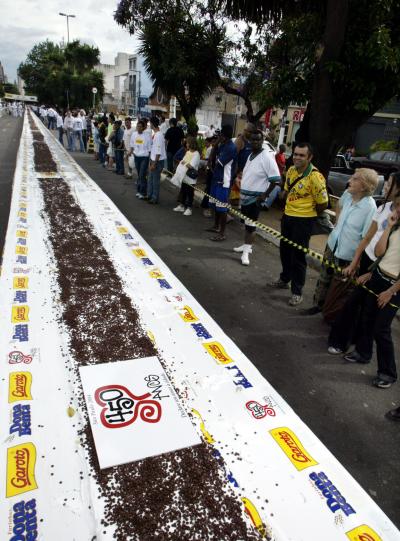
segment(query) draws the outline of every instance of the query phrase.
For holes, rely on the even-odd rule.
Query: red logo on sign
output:
[[[103,425],[108,428],[119,428],[127,426],[135,422],[139,415],[144,422],[152,423],[156,423],[160,420],[162,413],[162,407],[157,401],[147,398],[151,397],[151,393],[147,393],[139,396],[134,395],[125,387],[121,385],[109,385],[98,388],[95,392],[95,399],[98,404],[103,407],[100,415],[100,419]]]
[[[14,364],[23,363],[28,364],[32,362],[32,356],[26,355],[19,351],[13,351],[8,354],[9,361],[8,359],[9,364]]]
[[[260,404],[256,401],[250,401],[246,403],[246,407],[251,413],[254,418],[258,420],[263,418],[267,416],[267,415],[271,416],[275,416],[276,414],[274,408],[268,405],[262,405]]]

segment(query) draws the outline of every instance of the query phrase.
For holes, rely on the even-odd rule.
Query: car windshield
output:
[[[371,160],[382,160],[384,159],[385,151],[377,151],[375,152],[374,152],[369,156]]]
[[[387,161],[391,161],[393,162],[398,161],[398,153],[394,151],[387,151],[386,153],[385,151],[384,160]]]

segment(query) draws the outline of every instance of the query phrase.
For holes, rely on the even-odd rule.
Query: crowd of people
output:
[[[25,104],[20,101],[12,101],[2,102],[0,99],[0,117],[7,115],[11,116],[15,118],[19,117],[23,117],[25,108]]]
[[[59,130],[61,140],[66,133],[68,147],[72,152],[79,141],[80,152],[85,150],[89,135],[93,136],[95,157],[103,167],[131,178],[136,169],[136,197],[151,204],[159,203],[161,173],[165,169],[170,173],[172,182],[180,188],[177,205],[173,210],[187,216],[192,214],[194,187],[202,170],[206,187],[201,207],[205,215],[214,217],[210,240],[220,243],[226,239],[227,216],[232,195],[237,192],[244,225],[244,243],[233,250],[240,255],[241,264],[249,266],[256,228],[254,224],[263,207],[268,209],[276,198],[280,199],[283,210],[281,232],[285,240],[280,241],[281,274],[268,285],[275,288],[292,290],[288,305],[295,307],[302,303],[307,267],[306,254],[317,220],[330,204],[325,179],[312,162],[313,150],[309,143],[295,143],[290,161],[286,161],[284,146],[275,153],[264,147],[264,134],[249,122],[241,134],[234,140],[232,127],[227,124],[207,135],[200,146],[196,131],[186,133],[174,118],[167,121],[154,116],[149,119],[140,119],[134,128],[130,117],[118,121],[112,113],[99,117],[87,116],[84,111],[67,112],[63,120],[57,112],[48,109],[46,117],[48,126]],[[386,182],[383,204],[378,207],[372,195],[378,185],[378,175],[373,169],[360,168],[355,171],[346,190],[337,202],[335,226],[328,238],[322,267],[314,295],[313,307],[303,311],[304,316],[322,313],[331,326],[328,353],[342,356],[349,363],[367,363],[371,361],[374,340],[376,344],[378,370],[372,384],[381,389],[389,388],[397,379],[394,345],[391,334],[391,325],[400,304],[400,174],[394,172]],[[386,414],[393,420],[400,420],[400,408]]]

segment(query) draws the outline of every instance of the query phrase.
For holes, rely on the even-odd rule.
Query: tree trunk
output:
[[[339,58],[344,42],[348,16],[349,0],[327,0],[326,21],[322,45],[322,53],[316,64],[312,92],[309,129],[310,141],[314,149],[314,162],[324,176],[327,177],[333,158],[341,142],[333,139],[334,128],[332,124],[333,88],[332,76],[329,71],[329,63]]]

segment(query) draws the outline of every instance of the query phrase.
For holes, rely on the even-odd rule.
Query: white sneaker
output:
[[[184,216],[191,216],[192,214],[192,209],[190,208],[186,208],[186,209],[183,213]]]
[[[296,306],[300,304],[303,300],[303,298],[301,295],[297,295],[293,294],[291,298],[289,299],[288,304],[291,306]]]
[[[332,355],[339,355],[344,353],[344,351],[339,348],[333,347],[334,346],[329,346],[328,349],[328,353]]]
[[[140,200],[144,199],[144,195],[143,195],[139,193],[140,194],[137,194],[138,199],[142,199]]]
[[[242,265],[246,265],[246,266],[250,265],[249,254],[251,252],[247,251],[243,251],[241,258]]]
[[[243,253],[244,249],[244,248],[246,245],[244,244],[238,247],[234,247],[233,250],[234,252],[239,253]],[[252,248],[250,248],[249,253],[252,253]]]
[[[185,211],[185,207],[181,204],[177,204],[179,205],[172,210],[175,212],[183,212]]]

